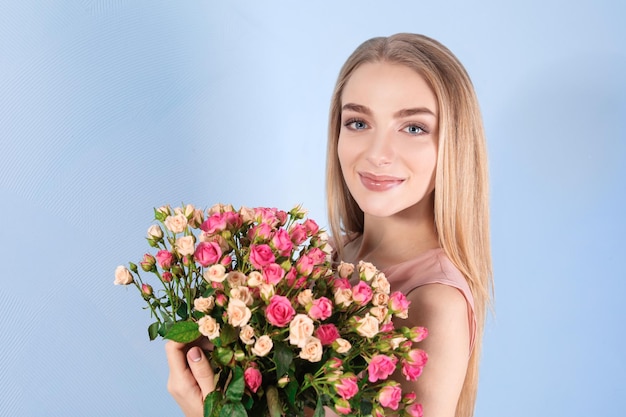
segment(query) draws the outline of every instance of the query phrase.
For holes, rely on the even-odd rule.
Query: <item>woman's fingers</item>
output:
[[[195,346],[190,348],[187,354],[187,362],[192,373],[202,393],[202,398],[205,398],[207,395],[215,390],[215,384],[214,373],[207,358],[201,348]]]

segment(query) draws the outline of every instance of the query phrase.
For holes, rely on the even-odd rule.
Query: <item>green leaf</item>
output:
[[[244,373],[242,367],[236,366],[233,371],[233,376],[231,381],[225,393],[226,399],[233,402],[241,402],[245,386],[244,379]]]
[[[295,399],[299,388],[299,384],[297,380],[296,381],[295,376],[293,376],[288,384],[284,389],[285,392],[287,396],[287,400],[290,405],[295,406]]]
[[[175,341],[181,343],[188,343],[193,341],[200,337],[201,333],[199,332],[197,323],[189,321],[181,321],[173,324],[169,329],[164,337],[167,339]]]
[[[225,323],[222,327],[219,338],[221,346],[226,346],[233,342],[237,340],[238,334],[234,327],[229,324]]]
[[[324,406],[323,408],[322,401],[322,397],[318,395],[317,397],[317,401],[315,411],[313,417],[324,417],[325,413]]]
[[[273,360],[276,365],[276,375],[278,379],[279,379],[287,373],[291,364],[293,360],[293,354],[286,344],[278,342],[274,344],[274,353]]]
[[[217,417],[219,414],[221,408],[220,403],[222,399],[221,391],[213,391],[212,393],[208,394],[204,401],[204,417]]]
[[[222,408],[219,417],[248,417],[245,408],[241,402],[237,402],[235,403],[226,403]]]
[[[182,302],[178,309],[177,310],[177,315],[183,320],[187,320],[188,318],[187,303],[183,301]]]
[[[154,322],[148,327],[148,331],[149,337],[151,341],[157,339],[155,338],[159,335],[158,333],[160,325],[160,323],[158,322]]]

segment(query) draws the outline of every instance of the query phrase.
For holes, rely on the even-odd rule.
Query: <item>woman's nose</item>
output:
[[[366,154],[366,158],[373,166],[379,167],[391,164],[395,155],[391,136],[385,132],[380,132],[373,134]]]

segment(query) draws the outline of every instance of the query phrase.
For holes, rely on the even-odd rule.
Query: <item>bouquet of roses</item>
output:
[[[136,285],[155,320],[147,329],[151,341],[159,336],[184,343],[206,336],[215,347],[208,355],[216,372],[217,390],[205,398],[205,416],[243,417],[269,415],[273,417],[284,415],[302,416],[305,406],[314,409],[316,417],[324,416],[324,405],[340,414],[360,416],[422,416],[422,410],[413,393],[403,393],[399,383],[388,378],[397,371],[410,381],[418,378],[427,360],[426,353],[413,345],[427,336],[426,328],[394,328],[392,317],[407,317],[408,301],[402,293],[392,292],[385,275],[368,262],[333,264],[327,235],[299,206],[287,212],[268,208],[240,208],[219,204],[205,212],[190,205],[174,208],[164,206],[154,210],[156,223],[148,229],[147,240],[157,253],[144,255],[139,265],[119,266],[115,272],[115,284]],[[140,270],[150,274],[153,284],[141,277]]]

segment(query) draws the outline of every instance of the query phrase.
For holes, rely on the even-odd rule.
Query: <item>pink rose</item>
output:
[[[174,255],[170,252],[166,250],[161,250],[157,252],[156,257],[157,262],[162,269],[170,269],[175,260]]]
[[[352,289],[352,297],[353,301],[360,305],[366,304],[372,299],[373,293],[372,289],[367,283],[363,281],[359,281]]]
[[[266,223],[271,226],[274,227],[279,221],[276,216],[276,210],[274,209],[262,207],[254,208],[255,214],[255,221],[262,223]]]
[[[315,234],[319,231],[319,227],[315,221],[311,219],[308,219],[304,221],[303,225],[309,236],[311,236]]]
[[[312,260],[315,265],[318,265],[323,263],[326,259],[326,255],[320,248],[314,247],[309,250],[307,254]]]
[[[375,382],[379,380],[386,380],[395,370],[397,362],[397,358],[385,355],[379,354],[372,357],[372,358],[368,366],[368,378],[369,382]]]
[[[334,290],[341,289],[351,289],[351,286],[349,280],[345,278],[339,278],[332,281],[332,285]]]
[[[419,349],[414,349],[408,352],[408,353],[402,361],[402,372],[406,379],[410,381],[415,381],[422,373],[424,367],[428,359],[428,355],[423,350]]]
[[[404,294],[398,291],[396,291],[390,295],[389,302],[389,308],[392,313],[397,317],[402,318],[408,318],[408,310],[410,303]]]
[[[408,333],[404,335],[412,341],[417,343],[423,340],[428,336],[428,332],[427,328],[418,326],[410,329],[408,329]]]
[[[270,300],[270,302],[266,308],[265,313],[268,320],[272,325],[279,327],[285,327],[292,320],[296,313],[289,300],[287,297],[277,295],[273,295]]]
[[[252,241],[265,241],[269,240],[272,232],[272,228],[268,224],[264,223],[261,223],[249,229],[248,234],[248,238]]]
[[[262,376],[260,371],[256,368],[252,367],[248,367],[244,372],[244,378],[246,386],[255,394],[261,385],[262,381]]]
[[[408,413],[409,416],[414,417],[423,417],[423,409],[422,404],[418,403],[414,403],[404,408],[405,412]]]
[[[305,254],[300,257],[296,262],[296,269],[298,273],[304,276],[306,276],[310,275],[312,271],[314,266],[314,262],[312,258]]]
[[[250,262],[254,268],[259,269],[272,263],[275,262],[275,257],[270,247],[267,244],[257,245],[254,244],[250,246],[250,256],[249,258]]]
[[[286,280],[288,285],[291,287],[293,287],[296,281],[297,277],[297,273],[296,269],[292,267],[287,273],[285,277]]]
[[[282,226],[283,225],[287,222],[288,218],[288,213],[282,210],[275,210],[275,214],[278,222],[278,225]]]
[[[162,278],[164,282],[171,282],[173,278],[172,272],[166,271],[162,273]]]
[[[222,254],[221,248],[218,243],[214,242],[202,242],[197,245],[194,256],[198,263],[204,267],[208,267],[209,265],[216,264],[219,260]]]
[[[402,390],[398,383],[393,383],[395,384],[386,385],[379,391],[378,396],[379,401],[382,406],[397,410],[401,399]]]
[[[278,251],[281,256],[288,256],[293,248],[293,243],[292,243],[288,233],[283,229],[278,229],[274,235],[271,240],[271,244],[274,249]]]
[[[279,264],[272,263],[262,268],[262,274],[264,279],[266,283],[274,285],[281,281],[285,274],[285,272]]]
[[[356,376],[352,375],[345,377],[341,378],[335,383],[334,387],[338,395],[342,397],[343,399],[348,400],[356,395],[359,389],[357,384],[357,380]]]
[[[351,413],[351,409],[350,404],[347,400],[340,398],[335,401],[335,406],[334,404],[335,411],[336,411],[341,414],[348,415]]]
[[[331,345],[340,335],[338,330],[335,325],[331,324],[323,324],[318,327],[314,335],[320,340],[322,345],[325,346]]]
[[[220,213],[215,213],[209,217],[204,221],[200,227],[203,231],[211,235],[218,233],[226,229],[227,224],[224,216]]]
[[[291,226],[289,230],[289,235],[290,233],[291,240],[294,244],[299,245],[304,242],[307,238],[307,232],[304,226],[300,224],[296,223]]]
[[[324,320],[328,318],[332,315],[332,301],[325,297],[321,297],[318,299],[313,300],[311,307],[308,312],[308,314],[312,319],[319,320]]]
[[[226,222],[227,228],[232,229],[236,229],[242,226],[243,222],[243,220],[240,214],[234,211],[225,211],[222,215],[225,222]]]

